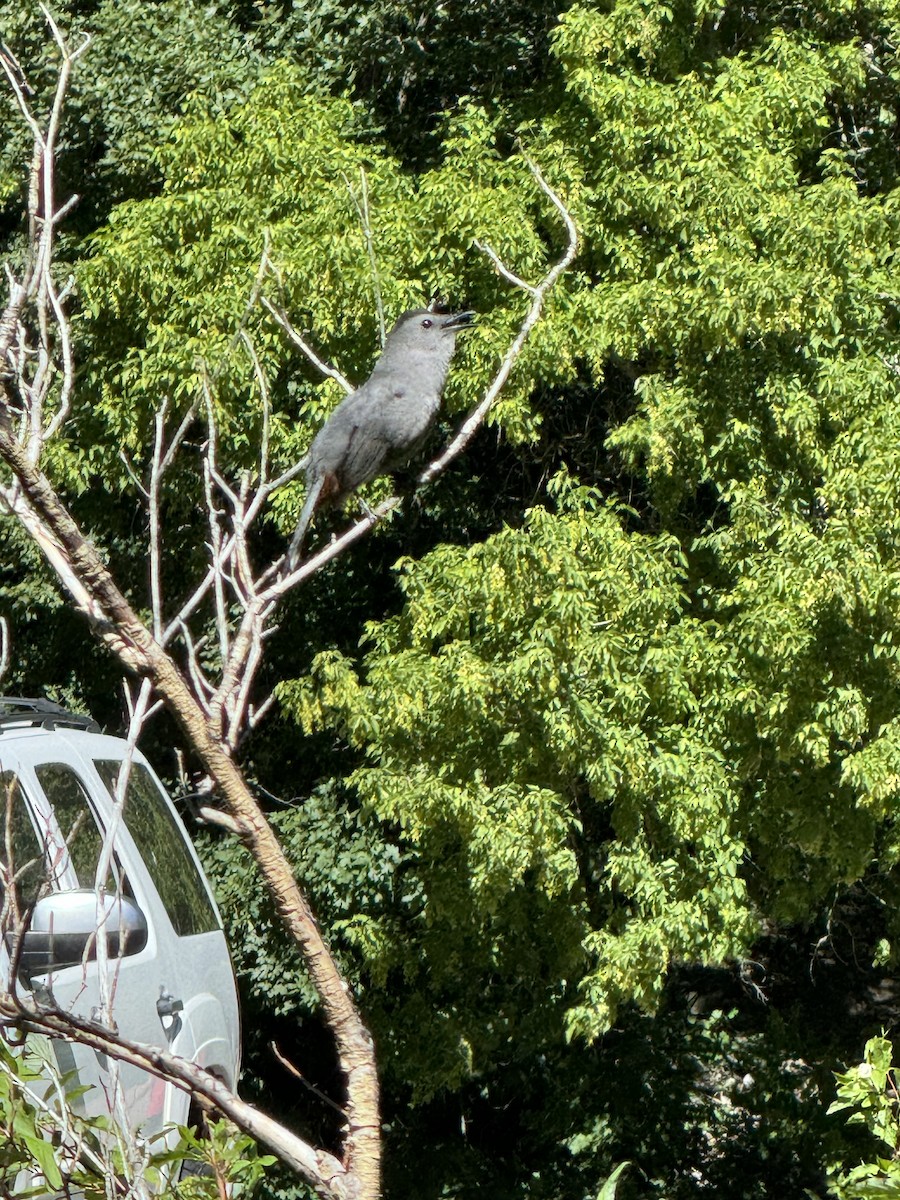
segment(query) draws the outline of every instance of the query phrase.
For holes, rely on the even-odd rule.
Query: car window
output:
[[[69,855],[77,877],[79,888],[94,888],[97,869],[103,845],[103,834],[93,813],[86,787],[76,771],[66,764],[51,763],[35,766],[35,773],[43,791],[54,810],[57,822],[69,851]],[[109,893],[121,892],[129,897],[133,894],[114,855],[105,886]]]
[[[8,818],[12,858],[12,872],[16,876],[15,885],[18,904],[23,907],[32,904],[38,897],[47,879],[46,863],[43,850],[31,820],[18,777],[13,772],[0,772],[0,831],[0,858],[4,866],[4,882],[8,877],[6,827]]]
[[[152,776],[142,764],[134,763],[131,768],[124,810],[125,823],[154,882],[173,927],[178,934],[184,936],[219,929],[219,923],[204,882],[184,840],[184,836]],[[95,760],[95,766],[113,797],[121,763],[117,760]]]

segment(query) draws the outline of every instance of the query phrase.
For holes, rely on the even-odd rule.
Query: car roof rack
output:
[[[39,727],[50,730],[60,727],[72,728],[96,733],[100,733],[100,726],[90,717],[70,712],[59,705],[42,698],[29,698],[0,696],[0,734],[5,728],[18,727]]]

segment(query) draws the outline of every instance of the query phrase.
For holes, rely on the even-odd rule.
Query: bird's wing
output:
[[[350,492],[373,479],[382,472],[389,448],[384,432],[377,424],[368,422],[355,428],[352,435],[348,440],[342,471],[342,483],[345,491]]]

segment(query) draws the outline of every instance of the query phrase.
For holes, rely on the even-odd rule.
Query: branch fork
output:
[[[274,475],[270,459],[271,405],[266,376],[247,327],[250,315],[261,305],[317,370],[351,392],[346,376],[323,360],[262,290],[273,269],[266,237],[258,269],[231,347],[243,347],[262,403],[260,447],[255,469],[230,480],[220,465],[215,396],[216,370],[206,372],[198,399],[172,428],[167,397],[156,411],[149,465],[144,478],[125,460],[148,511],[149,621],[139,619],[92,542],[82,533],[40,467],[46,444],[65,429],[76,377],[67,307],[73,281],[57,282],[52,268],[56,230],[77,199],[55,200],[55,167],[60,121],[73,67],[88,47],[87,38],[72,50],[45,9],[59,56],[57,84],[49,117],[42,123],[35,115],[23,72],[5,47],[0,63],[33,141],[27,210],[28,254],[21,272],[5,267],[9,297],[0,319],[0,457],[10,476],[0,484],[0,505],[21,522],[101,641],[141,683],[130,701],[130,745],[161,702],[173,713],[225,809],[203,808],[204,817],[228,828],[249,847],[285,925],[301,950],[335,1040],[346,1089],[343,1141],[339,1157],[315,1148],[245,1103],[200,1068],[157,1049],[131,1043],[111,1030],[25,998],[0,994],[0,1022],[79,1041],[170,1080],[213,1105],[272,1148],[328,1200],[376,1200],[380,1193],[379,1089],[372,1041],[282,848],[235,761],[241,741],[269,711],[273,697],[256,698],[256,681],[277,609],[286,594],[345,551],[400,503],[398,496],[388,498],[299,566],[291,567],[285,555],[260,566],[255,561],[255,527],[275,494],[305,470],[305,459]],[[201,577],[173,607],[164,595],[162,501],[166,479],[194,424],[205,420],[207,434],[201,452],[207,562]],[[489,246],[479,245],[501,276],[529,298],[529,307],[484,396],[439,455],[418,474],[419,487],[431,483],[465,450],[505,385],[554,284],[574,260],[578,242],[574,221],[533,162],[528,163],[537,185],[559,213],[567,234],[566,249],[537,285],[525,282]],[[347,184],[363,225],[376,295],[380,297],[365,175],[358,193]],[[196,624],[212,614],[216,656]],[[7,627],[0,621],[0,671],[8,659]]]

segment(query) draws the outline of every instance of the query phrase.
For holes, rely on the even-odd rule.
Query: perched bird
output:
[[[471,324],[474,314],[468,311],[447,315],[424,309],[406,311],[396,323],[369,378],[339,404],[312,442],[305,471],[307,497],[287,554],[289,568],[299,559],[308,527],[316,510],[326,505],[338,505],[357,488],[405,463],[423,442],[437,416],[457,333]]]

